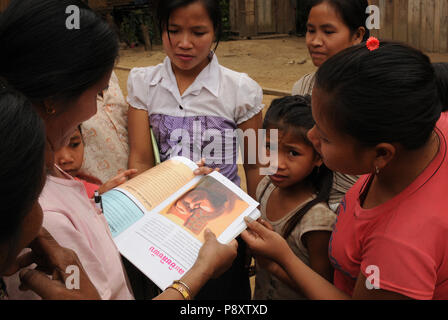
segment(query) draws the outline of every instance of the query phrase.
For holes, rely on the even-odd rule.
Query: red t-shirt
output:
[[[395,292],[416,299],[448,299],[448,163],[446,158],[448,129],[448,116],[444,112],[438,122],[436,130],[440,140],[439,152],[430,164],[414,182],[392,199],[381,205],[369,210],[363,209],[360,205],[360,196],[365,190],[371,176],[363,176],[346,195],[338,209],[338,218],[330,241],[329,252],[331,262],[335,268],[334,285],[351,296],[358,276],[361,271],[368,280],[372,280],[372,269],[368,266],[376,266],[380,289]]]
[[[83,183],[85,188],[86,188],[86,191],[89,198],[94,198],[94,192],[99,189],[100,186],[99,185],[88,182],[85,180],[75,177],[75,180],[77,180]]]

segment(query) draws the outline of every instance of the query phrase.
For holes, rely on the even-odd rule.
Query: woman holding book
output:
[[[127,283],[127,278],[121,263],[121,258],[113,242],[102,212],[97,211],[86,195],[85,187],[54,165],[54,151],[65,145],[76,127],[96,113],[96,95],[106,88],[118,53],[117,39],[108,26],[80,1],[56,0],[13,0],[0,17],[0,43],[5,44],[0,55],[0,76],[31,100],[32,105],[44,122],[46,134],[45,157],[45,172],[49,175],[39,200],[43,213],[43,224],[57,241],[75,252],[101,299],[132,299],[133,295]],[[220,245],[211,233],[207,232],[206,241],[194,266],[182,279],[182,283],[176,283],[160,295],[158,299],[188,299],[194,296],[211,277],[218,275],[230,265],[236,255],[236,243],[226,246]],[[65,281],[52,280],[50,286],[39,271],[33,270],[25,286],[44,297],[71,298],[92,298],[90,294],[84,294],[84,288],[67,292],[62,290]],[[80,29],[70,30],[66,28],[66,7],[74,5],[80,9]],[[8,293],[18,287],[20,279],[12,277],[7,281]],[[43,286],[54,294],[41,294]],[[34,227],[40,230],[40,223],[35,222]],[[16,298],[21,297],[18,289]]]

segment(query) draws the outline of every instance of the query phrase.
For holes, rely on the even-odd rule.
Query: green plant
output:
[[[151,40],[155,35],[154,29],[155,29],[153,18],[152,15],[141,9],[137,9],[135,10],[130,10],[127,14],[123,16],[122,21],[120,25],[120,35],[121,39],[130,45],[140,42],[143,43],[143,37],[142,32],[140,27],[143,23],[147,28]]]
[[[141,23],[147,27],[149,34],[151,40],[160,40],[158,35],[156,21],[152,14],[146,10],[140,9],[134,9],[136,10],[131,10],[122,15],[122,20],[120,24],[120,39],[131,46],[137,42],[143,43],[143,36],[140,27]],[[230,34],[231,27],[229,13],[229,0],[219,0],[222,12],[222,22],[223,34],[221,38],[223,40],[227,40]]]
[[[127,43],[128,45],[132,45],[132,44],[137,42],[138,41],[137,34],[137,28],[135,18],[134,20],[132,16],[124,16],[122,21],[120,25],[120,35],[121,39]]]
[[[229,0],[220,0],[220,4],[222,15],[222,27],[223,31],[222,40],[227,40],[230,35],[231,27],[230,21]]]

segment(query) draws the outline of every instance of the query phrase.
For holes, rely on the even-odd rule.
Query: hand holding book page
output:
[[[195,176],[193,171],[199,167],[187,158],[176,157],[162,163],[103,195],[103,209],[115,242],[121,253],[163,290],[174,280],[178,280],[194,264],[204,240],[204,232],[207,227],[216,235],[219,242],[226,244],[236,237],[247,227],[244,221],[246,215],[255,220],[260,216],[256,202],[233,183],[218,172],[213,172],[205,176]]]

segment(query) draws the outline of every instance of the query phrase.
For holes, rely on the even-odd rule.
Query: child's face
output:
[[[363,35],[356,33],[353,36],[350,29],[344,22],[340,16],[331,5],[326,2],[325,2],[313,7],[310,12],[307,24],[306,42],[310,55],[315,66],[319,67],[329,58],[346,48],[362,42]]]
[[[208,63],[208,56],[215,38],[215,34],[213,24],[204,6],[201,2],[195,2],[187,6],[179,8],[173,11],[170,16],[168,25],[162,36],[164,50],[172,62],[174,70],[179,69],[183,71],[201,71]]]
[[[289,131],[285,132],[279,130],[278,135],[278,161],[277,165],[278,169],[274,175],[269,176],[274,185],[280,188],[285,188],[290,187],[306,179],[312,172],[316,166],[320,166],[322,162],[312,146],[308,145],[300,136]],[[271,152],[275,152],[274,148],[275,145],[268,135],[266,138],[267,153],[269,156]]]
[[[81,134],[77,128],[70,138],[69,144],[55,152],[55,163],[62,169],[69,174],[74,177],[78,174],[83,162],[84,150],[84,146]]]
[[[375,158],[375,148],[362,147],[356,139],[349,135],[336,130],[334,125],[325,116],[325,111],[331,107],[330,99],[322,89],[315,87],[313,90],[312,109],[312,113],[316,124],[312,129],[308,131],[308,137],[321,157],[325,165],[331,170],[346,174],[359,175],[371,172],[374,167],[373,162]]]

